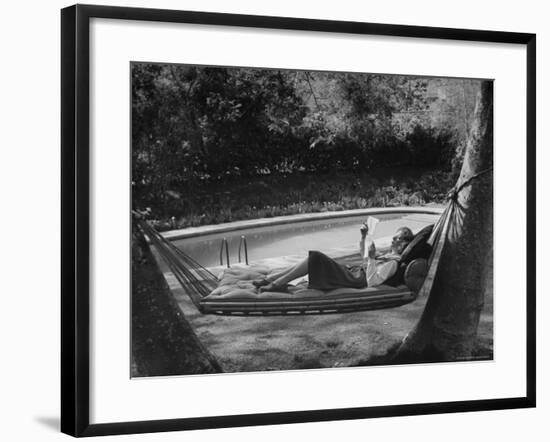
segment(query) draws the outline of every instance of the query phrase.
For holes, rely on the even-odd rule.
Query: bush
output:
[[[237,182],[242,179],[284,174],[345,172],[357,173],[382,167],[410,166],[451,168],[455,156],[461,157],[461,138],[451,137],[451,130],[434,117],[438,114],[450,114],[449,109],[433,107],[428,91],[430,84],[435,85],[438,80],[387,75],[285,71],[262,69],[222,68],[134,63],[132,67],[132,172],[134,201],[139,207],[144,201],[155,199],[175,206],[167,192],[184,187]],[[456,96],[450,104],[456,107]]]
[[[416,169],[387,169],[378,171],[378,176],[371,174],[336,174],[324,175],[320,174],[274,175],[267,177],[236,180],[229,184],[210,184],[206,186],[182,189],[180,193],[186,197],[161,204],[152,200],[148,202],[157,230],[166,230],[242,220],[295,214],[358,209],[373,207],[416,206],[431,203],[444,203],[448,191],[454,182],[452,176],[448,173],[430,170],[420,172]]]
[[[420,165],[429,167],[438,166],[442,166],[446,169],[450,169],[454,154],[451,142],[453,138],[452,134],[446,130],[438,129],[416,125],[411,132],[406,135],[406,141],[409,151],[410,165]]]

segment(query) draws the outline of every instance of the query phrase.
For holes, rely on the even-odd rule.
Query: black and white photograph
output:
[[[131,105],[131,362],[131,378],[222,373],[326,369],[425,363],[467,363],[493,360],[493,300],[499,293],[493,293],[493,79],[438,77],[386,73],[348,72],[137,62],[130,63]]]
[[[543,2],[464,1],[444,4],[435,0],[376,2],[338,1],[111,0],[81,4],[32,1],[7,3],[2,27],[3,83],[2,232],[2,440],[53,442],[82,437],[113,441],[267,442],[296,441],[334,442],[348,437],[378,441],[437,442],[545,440],[550,409],[550,383],[544,381],[550,354],[545,270],[550,236],[547,225],[550,156],[543,147],[548,139],[550,88],[544,85],[550,42],[550,20]]]

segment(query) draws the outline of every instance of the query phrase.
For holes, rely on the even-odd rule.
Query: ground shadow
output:
[[[59,417],[48,416],[44,417],[45,416],[41,416],[39,417],[35,417],[34,420],[45,427],[50,429],[51,430],[58,432],[60,431],[60,421]]]

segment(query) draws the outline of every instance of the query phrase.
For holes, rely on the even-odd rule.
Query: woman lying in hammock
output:
[[[262,291],[275,292],[287,292],[288,282],[308,274],[309,282],[308,287],[312,289],[325,290],[330,290],[338,288],[361,288],[377,286],[389,280],[398,271],[401,254],[406,247],[412,240],[414,236],[411,230],[407,227],[399,228],[392,240],[390,252],[377,256],[375,244],[371,243],[368,250],[368,256],[363,261],[363,265],[350,267],[338,263],[321,252],[311,250],[308,257],[301,262],[267,278],[253,281],[254,285]],[[365,223],[361,228],[360,252],[362,257],[365,256],[365,239],[369,229]]]

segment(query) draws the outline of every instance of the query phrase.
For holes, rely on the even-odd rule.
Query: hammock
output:
[[[227,315],[282,315],[344,313],[397,307],[413,301],[421,294],[429,293],[443,248],[452,210],[452,204],[450,204],[435,225],[428,241],[433,246],[429,259],[415,259],[408,264],[404,276],[405,284],[395,287],[384,285],[360,289],[344,288],[323,291],[307,288],[307,282],[289,288],[289,293],[273,292],[259,292],[252,284],[252,280],[267,276],[270,269],[265,268],[249,269],[226,269],[217,288],[200,302],[202,312]]]
[[[259,267],[226,269],[220,279],[166,239],[143,219],[137,219],[137,225],[165,262],[195,306],[202,313],[233,315],[269,315],[339,313],[388,308],[406,304],[416,299],[419,293],[429,292],[444,242],[442,232],[448,228],[451,204],[449,205],[433,228],[432,233],[428,242],[433,246],[431,255],[426,266],[426,260],[415,260],[409,263],[405,272],[406,284],[395,287],[384,285],[359,289],[340,288],[328,291],[323,291],[307,288],[307,284],[303,283],[290,288],[289,293],[273,292],[259,292],[252,284],[252,280],[267,276],[271,269]]]
[[[431,291],[450,225],[455,216],[457,198],[460,191],[478,177],[493,170],[489,168],[472,176],[453,188],[448,195],[449,202],[441,216],[433,227],[428,243],[433,248],[428,260],[420,259],[413,260],[406,268],[404,279],[406,284],[396,287],[384,285],[362,289],[338,289],[327,291],[312,290],[300,285],[290,289],[290,293],[268,292],[259,293],[250,281],[266,276],[269,272],[268,268],[227,269],[220,279],[166,239],[141,217],[140,213],[134,212],[139,228],[155,247],[159,254],[169,267],[198,310],[202,313],[233,315],[269,315],[339,313],[395,307],[412,301],[421,296],[427,296]]]

